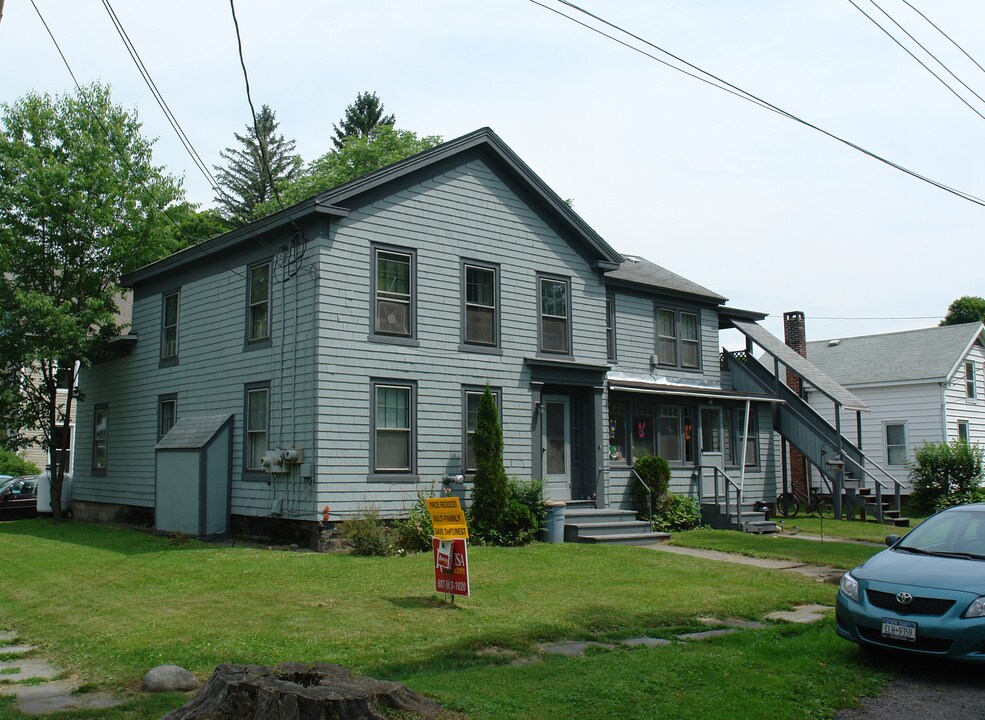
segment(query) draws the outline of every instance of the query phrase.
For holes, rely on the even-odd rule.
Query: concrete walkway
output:
[[[0,657],[11,658],[0,662],[0,695],[17,697],[19,711],[25,714],[38,715],[67,710],[95,710],[108,708],[121,704],[121,700],[103,693],[76,693],[78,684],[74,678],[60,678],[65,673],[42,658],[33,657],[35,648],[26,644],[12,644],[18,639],[15,631],[0,631]]]
[[[640,546],[647,549],[717,561],[783,571],[795,572],[815,579],[820,582],[835,583],[839,582],[844,570],[823,566],[815,566],[795,561],[758,558],[718,551],[675,546],[662,543]]]

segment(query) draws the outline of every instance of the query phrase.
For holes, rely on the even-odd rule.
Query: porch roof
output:
[[[783,400],[776,396],[764,394],[739,392],[716,387],[709,387],[627,378],[609,378],[608,385],[610,391],[616,391],[649,394],[655,394],[706,399],[765,402],[783,404]]]

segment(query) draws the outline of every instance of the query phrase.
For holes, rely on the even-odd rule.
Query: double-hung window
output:
[[[658,422],[658,443],[657,454],[669,462],[678,462],[682,460],[682,450],[683,438],[681,416],[681,408],[673,406],[662,406],[659,411]]]
[[[905,423],[888,423],[884,425],[886,457],[887,464],[891,466],[904,466],[907,461],[906,427]]]
[[[374,332],[379,335],[410,338],[414,333],[414,291],[413,254],[389,249],[375,248],[375,311]]]
[[[158,441],[162,438],[171,430],[175,423],[177,418],[177,396],[172,394],[159,397],[158,416]]]
[[[738,418],[737,427],[739,435],[737,446],[741,448],[741,443],[744,436],[745,438],[745,467],[755,467],[759,465],[759,437],[758,430],[759,426],[757,409],[754,407],[749,408],[749,421],[748,434],[745,433],[745,428],[744,424],[745,416],[745,408],[741,407],[737,409]]]
[[[411,474],[414,469],[414,418],[416,410],[414,404],[414,385],[381,381],[373,383],[373,450],[372,469],[374,473],[383,474],[400,473]]]
[[[269,398],[269,384],[247,386],[246,395],[246,406],[244,467],[247,472],[259,472],[263,470],[261,460],[268,450]]]
[[[970,425],[968,420],[958,420],[957,423],[958,437],[958,441],[966,444],[970,444]]]
[[[699,369],[701,357],[699,319],[696,313],[663,308],[657,308],[657,361],[660,366],[677,367],[688,369]]]
[[[616,340],[615,317],[615,300],[613,296],[606,296],[606,324],[605,328],[606,332],[606,338],[607,360],[613,363],[616,359]]]
[[[270,339],[271,262],[266,262],[249,268],[248,307],[248,342],[255,342]]]
[[[178,356],[178,335],[179,305],[180,291],[174,291],[163,295],[162,304],[161,351],[161,360],[175,360]]]
[[[977,399],[976,374],[976,370],[975,363],[970,361],[965,363],[965,373],[966,395],[967,399]]]
[[[540,347],[541,352],[556,354],[570,354],[570,284],[568,280],[548,277],[539,277]]]
[[[480,404],[485,390],[477,388],[465,388],[464,393],[464,441],[462,471],[468,474],[475,473],[477,469],[477,464],[474,447],[474,441]],[[501,407],[500,390],[490,388],[497,410]]]
[[[92,461],[92,470],[104,473],[107,469],[108,453],[108,428],[109,406],[105,404],[95,406],[94,415],[93,448]]]
[[[471,345],[498,346],[498,308],[497,297],[498,293],[497,272],[496,267],[465,263],[464,268],[464,342]]]

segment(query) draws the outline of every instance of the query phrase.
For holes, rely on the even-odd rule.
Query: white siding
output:
[[[948,440],[956,440],[958,436],[958,421],[967,421],[969,426],[969,440],[985,447],[985,351],[981,346],[976,344],[971,349],[965,359],[958,366],[953,377],[946,387],[946,406],[947,436]],[[965,362],[972,362],[975,366],[975,399],[967,398]]]

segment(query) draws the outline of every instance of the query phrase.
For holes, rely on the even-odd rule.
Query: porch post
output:
[[[544,476],[543,439],[543,428],[542,424],[543,412],[542,398],[543,388],[543,383],[534,381],[531,386],[531,478],[543,480]]]
[[[606,405],[605,400],[606,386],[595,386],[593,390],[593,414],[596,431],[595,474],[595,500],[596,508],[608,508],[607,496],[608,474],[608,428],[607,415],[604,411]]]

